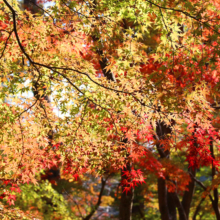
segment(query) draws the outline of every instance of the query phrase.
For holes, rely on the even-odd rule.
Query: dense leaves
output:
[[[220,218],[217,187],[220,181],[219,174],[219,124],[220,120],[219,109],[220,68],[219,47],[219,2],[194,0],[182,1],[105,0],[83,1],[79,0],[35,1],[18,2],[9,0],[0,0],[0,77],[1,81],[0,92],[0,120],[1,126],[0,153],[1,159],[0,170],[2,185],[1,199],[13,205],[23,186],[28,191],[28,183],[32,184],[32,191],[41,190],[44,179],[59,187],[59,181],[76,181],[81,176],[90,174],[102,178],[98,199],[90,213],[86,213],[82,219],[89,219],[100,206],[107,178],[122,172],[121,178],[122,194],[131,192],[137,186],[147,183],[149,178],[158,178],[159,207],[162,219],[167,220],[166,210],[163,214],[163,199],[166,194],[175,201],[174,210],[178,210],[181,220],[187,220],[196,182],[207,193],[213,191],[214,195],[209,194],[216,217]],[[208,187],[196,178],[196,171],[203,167],[210,168],[212,180]],[[57,200],[53,203],[54,213],[64,218],[66,209],[57,207]],[[54,198],[63,197],[54,192]],[[164,196],[159,192],[166,192]]]

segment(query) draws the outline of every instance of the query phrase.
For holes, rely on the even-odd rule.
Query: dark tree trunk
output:
[[[220,220],[220,212],[218,203],[219,199],[218,190],[216,187],[213,191],[213,194],[214,198],[212,202],[213,209],[214,209],[217,220]],[[215,159],[214,150],[213,141],[211,141],[210,146],[210,151],[213,158],[214,159]],[[216,169],[212,161],[212,178],[213,180],[216,174]]]
[[[120,220],[131,220],[132,218],[132,208],[134,195],[134,191],[133,187],[129,192],[123,192],[124,190],[124,186],[122,186],[122,192],[120,206],[119,213],[120,211],[119,217],[120,215]],[[102,71],[104,75],[109,81],[113,81],[114,82],[116,81],[113,73],[109,69],[107,72],[106,67],[108,66],[107,59],[103,56],[103,52],[101,49],[97,49],[99,50],[96,50],[96,53],[100,55],[101,59],[99,61]],[[130,171],[131,169],[131,164],[128,162],[126,166],[123,170],[124,171]],[[121,181],[127,177],[123,176],[123,171],[121,174]],[[96,36],[92,36],[92,37],[94,41],[98,41],[97,37]],[[125,143],[128,141],[125,139],[122,141]]]
[[[167,192],[166,183],[166,182],[163,178],[159,178],[158,181],[158,192],[159,208],[161,215],[161,219],[164,220],[176,220],[176,206],[172,196],[171,193]],[[158,141],[163,139],[167,137],[167,135],[171,133],[171,128],[168,126],[163,122],[159,121],[156,126],[156,133],[157,137],[155,137]],[[166,151],[164,150],[162,145],[158,144],[156,146],[161,159],[169,158],[170,153],[167,149]]]
[[[182,205],[185,211],[187,219],[189,219],[189,214],[192,200],[194,192],[195,184],[194,180],[192,179],[191,178],[191,182],[190,182],[188,187],[188,191],[185,191],[183,197],[182,201]],[[197,169],[190,168],[189,167],[189,171],[195,178],[196,170]]]
[[[179,220],[187,220],[186,214],[181,202],[180,201],[177,193],[175,192],[173,193],[172,194],[173,200],[175,203],[178,210],[179,218]]]
[[[37,7],[37,0],[24,0],[24,9],[25,9],[29,10],[32,14],[36,14],[39,10]]]
[[[158,181],[158,192],[159,206],[162,220],[176,220],[177,218],[176,208],[178,209],[179,217],[180,220],[187,220],[187,218],[186,213],[182,204],[179,199],[178,194],[175,192],[168,192],[166,186],[166,182],[163,178],[159,178]],[[158,141],[163,139],[168,138],[168,136],[172,131],[171,126],[166,125],[164,122],[159,121],[158,123],[157,121],[156,132],[156,137]],[[170,154],[169,150],[164,150],[163,146],[159,144],[156,145],[156,146],[161,159],[169,159],[170,155]],[[176,123],[173,120],[172,123]]]
[[[37,4],[37,0],[24,0],[24,5],[28,5],[27,6],[30,4]]]
[[[164,179],[162,178],[158,178],[158,192],[159,208],[161,216],[161,220],[171,220],[170,216],[169,215],[169,211],[167,201],[168,203],[167,196],[167,192],[166,183]]]
[[[124,187],[126,186],[122,186],[122,191],[120,204],[119,213],[120,211],[119,217],[120,215],[120,220],[131,220],[132,218],[132,210],[134,194],[134,190],[132,187],[130,191],[127,192],[123,190],[125,189]],[[104,58],[103,57],[100,61],[100,65],[105,76],[109,81],[115,81],[115,78],[113,73],[110,72],[112,71],[106,71],[107,64],[107,60]],[[127,162],[127,164],[125,168],[121,171],[131,171],[131,166],[130,162]],[[123,175],[123,172],[121,172],[121,181],[127,177]],[[98,53],[102,55],[102,51],[99,50]],[[126,143],[127,143],[127,139],[124,139],[123,142]]]
[[[177,220],[177,215],[175,202],[173,198],[173,193],[171,193],[167,192],[167,198],[168,208],[169,212],[170,220]]]
[[[213,205],[212,203],[213,207],[214,211],[215,211],[216,219],[219,220],[220,220],[220,214],[219,209],[218,202],[214,200]]]
[[[120,211],[119,218],[121,220],[131,220],[132,218],[132,210],[134,194],[134,190],[132,187],[130,191],[127,192],[123,190],[125,189],[124,187],[126,186],[122,186],[122,191],[120,205],[119,213]],[[122,170],[125,171],[131,171],[131,168],[130,163],[127,163],[126,167]],[[121,180],[125,179],[127,177],[123,175],[123,171],[121,174]]]

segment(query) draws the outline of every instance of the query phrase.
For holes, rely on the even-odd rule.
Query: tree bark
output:
[[[124,187],[126,186],[122,186],[122,191],[120,204],[119,213],[120,211],[119,218],[121,220],[131,220],[132,218],[132,210],[134,194],[134,190],[132,187],[130,191],[127,192],[123,190],[125,189]],[[131,171],[131,168],[130,163],[127,163],[126,167],[122,170],[125,171]],[[123,171],[121,174],[121,180],[125,179],[126,177],[127,176],[123,176]]]
[[[213,194],[214,198],[212,202],[213,209],[214,209],[217,220],[220,220],[220,212],[218,204],[219,199],[218,190],[216,187],[213,191]],[[215,158],[214,151],[213,141],[211,141],[210,146],[210,151],[214,161]],[[212,179],[213,181],[216,173],[216,169],[213,163],[213,160],[212,163]]]
[[[161,219],[164,220],[176,220],[176,207],[174,199],[173,201],[173,196],[167,190],[166,185],[166,181],[162,178],[158,178],[158,192],[159,208],[161,215]],[[168,126],[163,122],[159,121],[156,126],[156,133],[157,137],[154,138],[158,139],[158,141],[163,139],[167,137],[166,136],[172,132],[171,128]],[[170,154],[171,153],[167,150],[165,151],[161,145],[157,144],[156,147],[161,159],[169,158]]]
[[[122,190],[120,206],[119,211],[120,220],[131,220],[132,218],[132,210],[134,194],[134,190],[132,187],[131,190],[129,192],[125,192],[124,189],[125,189],[123,185],[122,188]],[[110,72],[112,71],[106,71],[107,63],[107,62],[106,58],[102,58],[99,62],[103,72],[104,76],[110,81],[115,81],[115,78],[113,73]],[[121,171],[131,171],[131,166],[130,162],[127,162],[126,167]],[[123,176],[123,172],[121,172],[121,181],[127,177]],[[101,57],[103,54],[101,50],[97,51]],[[124,139],[123,142],[126,143],[127,141],[128,140]]]
[[[123,192],[124,190],[124,186],[122,186],[122,192],[120,205],[119,212],[120,220],[131,220],[132,218],[132,210],[134,194],[134,190],[133,188],[128,192]],[[106,68],[108,65],[106,57],[105,58],[103,54],[104,54],[102,49],[97,49],[96,52],[100,57],[99,63],[101,67],[102,71],[104,75],[109,81],[116,82],[116,80],[114,74],[109,69],[107,72]],[[130,162],[127,162],[127,164],[123,171],[130,171],[131,170],[131,166]],[[97,42],[99,40],[96,35],[95,37],[93,34],[92,38],[94,42]],[[123,176],[123,172],[121,174],[121,180],[123,181],[124,177],[125,178],[127,177]],[[128,141],[125,139],[122,141],[125,143]],[[94,5],[96,5],[96,1],[94,0]]]
[[[167,199],[169,214],[171,220],[177,220],[177,215],[175,201],[173,200],[173,196],[172,194],[174,193],[170,192],[167,192]]]
[[[182,201],[182,205],[185,211],[187,219],[189,219],[189,214],[192,200],[194,192],[195,184],[194,180],[191,177],[191,182],[190,182],[188,187],[188,191],[185,191],[183,197]],[[194,169],[190,167],[189,169],[188,169],[191,174],[195,177],[196,172],[196,168]]]
[[[173,199],[178,210],[179,216],[179,220],[187,220],[186,214],[181,202],[180,201],[178,196],[176,192],[174,192],[173,194],[172,192]]]
[[[24,5],[29,6],[31,6],[33,4],[37,4],[37,0],[24,0]],[[32,11],[32,13],[33,13],[33,12]]]
[[[167,192],[166,183],[164,179],[162,178],[158,178],[158,196],[159,204],[159,208],[161,215],[161,220],[171,220],[170,216],[169,215],[169,211],[167,201],[168,201],[167,198]]]

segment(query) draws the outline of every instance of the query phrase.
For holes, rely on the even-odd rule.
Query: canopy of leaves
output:
[[[192,179],[186,168],[212,167],[217,170],[209,189],[215,189],[220,182],[219,169],[219,123],[220,87],[219,18],[220,2],[215,0],[210,1],[190,0],[185,1],[167,0],[163,1],[123,0],[95,0],[91,1],[71,0],[57,0],[51,1],[50,7],[45,8],[40,4],[31,3],[27,6],[12,0],[0,0],[0,113],[0,172],[2,183],[18,185],[29,183],[38,184],[40,180],[39,175],[43,170],[59,167],[63,179],[72,181],[85,173],[101,176],[117,172],[124,168],[128,162],[132,164],[132,169],[123,173],[124,177],[122,184],[126,192],[147,181],[148,176],[153,175],[166,180],[169,193],[175,191],[182,192],[186,190],[188,185]],[[2,188],[2,195],[9,203],[14,201],[9,189]],[[172,131],[162,135],[162,126]],[[182,160],[173,160],[180,156]],[[46,97],[50,97],[50,103]]]

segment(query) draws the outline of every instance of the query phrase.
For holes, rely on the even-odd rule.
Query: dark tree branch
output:
[[[106,183],[108,178],[104,179],[105,178],[101,178],[101,188],[99,193],[98,200],[96,204],[93,208],[91,212],[85,217],[84,216],[83,220],[87,220],[91,219],[91,218],[97,210],[101,203],[101,199],[103,194]]]
[[[13,29],[10,33],[9,31],[9,34],[6,40],[2,53],[0,57],[0,60],[3,56],[8,43],[8,41],[10,38],[14,30]]]
[[[197,207],[196,208],[196,209],[193,216],[193,220],[196,220],[196,216],[197,216],[201,207],[201,204],[204,202],[205,198],[204,196],[200,201]]]
[[[212,29],[215,33],[220,34],[218,31],[219,30],[217,30],[212,27],[206,22],[201,21],[200,19],[192,15],[185,11],[179,9],[164,7],[165,6],[161,6],[151,1],[147,0],[146,1],[155,6],[159,8],[159,9],[163,9],[172,11],[179,12],[186,15],[187,16],[206,26],[207,27]]]
[[[205,190],[203,191],[207,191],[207,189],[204,184],[193,176],[191,172],[189,172],[190,175],[193,180],[200,186]],[[212,203],[213,206],[213,204],[214,200],[209,192],[209,197]]]

